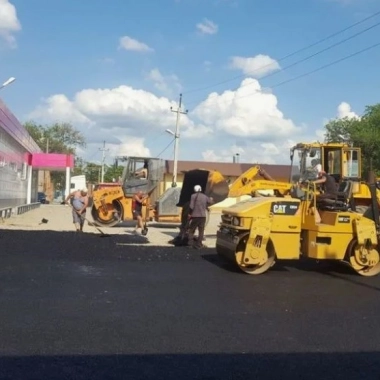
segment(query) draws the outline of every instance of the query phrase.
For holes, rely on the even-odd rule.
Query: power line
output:
[[[322,43],[355,27],[356,26],[361,24],[379,15],[380,15],[380,11],[375,13],[347,27],[317,41],[316,42],[299,49],[277,60],[277,62],[281,62],[291,57],[309,49]],[[183,92],[183,94],[187,94],[200,91],[209,89],[235,80],[241,78],[245,76],[245,74],[241,74],[226,80],[215,83],[211,85],[206,86]],[[259,67],[252,72],[256,72],[265,68],[268,68],[274,64],[270,63]]]
[[[349,59],[360,54],[380,46],[380,42],[375,44],[344,57],[334,61],[328,64],[321,66],[318,68],[308,72],[289,79],[279,83],[272,86],[269,87],[271,88],[275,88],[294,81],[299,79],[313,74],[327,68],[332,66]],[[242,96],[236,97],[235,96],[234,100],[243,98],[254,94],[256,93],[250,93]]]
[[[260,80],[270,77],[297,65],[310,59],[313,58],[318,55],[344,43],[370,30],[380,25],[380,22],[379,22],[355,34],[329,46],[313,54],[291,64],[285,67],[278,71],[270,73],[260,78]],[[252,85],[249,83],[244,85],[240,86],[240,88],[248,85]]]
[[[158,158],[172,145],[175,139],[173,138],[167,146],[155,157]]]
[[[288,69],[317,56],[321,54],[354,38],[380,25],[380,22],[377,23],[361,31],[356,33],[353,35],[335,43],[306,57],[287,66],[275,72],[270,73],[265,75],[260,78],[260,80],[262,80],[275,75],[279,73]],[[240,88],[248,86],[255,84],[251,82],[242,85],[238,88]],[[189,105],[194,104],[198,102],[194,101],[189,103],[187,104]]]

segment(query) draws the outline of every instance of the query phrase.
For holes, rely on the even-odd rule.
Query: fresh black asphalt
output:
[[[0,230],[0,379],[100,379],[346,379],[380,379],[380,278],[362,278],[341,266],[328,263],[300,262],[277,263],[268,273],[256,277],[244,274],[216,256],[214,249],[194,250],[186,248],[147,246],[138,236],[120,235],[102,238],[98,235],[64,232]]]

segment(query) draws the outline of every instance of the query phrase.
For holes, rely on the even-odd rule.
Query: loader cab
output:
[[[348,180],[353,181],[360,181],[361,177],[361,153],[360,148],[354,148],[344,144],[298,144],[292,148],[290,156],[292,169],[291,174],[291,182],[293,183],[298,181],[313,180],[317,178],[318,170],[323,170],[330,175],[334,177],[337,183]]]
[[[163,180],[164,170],[164,161],[161,159],[146,157],[135,157],[129,156],[127,157],[118,157],[117,161],[123,164],[124,168],[122,176],[122,185],[125,196],[130,196],[139,191],[146,193],[151,193],[159,184]]]

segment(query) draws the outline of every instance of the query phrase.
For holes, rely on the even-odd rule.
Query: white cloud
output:
[[[158,68],[154,68],[146,75],[146,79],[153,82],[155,87],[161,92],[168,95],[172,95],[174,90],[178,93],[180,92],[182,87],[177,76],[173,74],[171,75],[165,76],[160,72]]]
[[[265,75],[280,69],[280,66],[277,61],[267,55],[260,54],[253,57],[245,57],[235,56],[231,58],[230,68],[237,69],[242,71],[246,75],[252,76],[256,78],[259,78]]]
[[[78,110],[73,102],[70,101],[65,95],[61,94],[57,94],[43,100],[43,104],[37,107],[29,116],[30,118],[39,120],[46,121],[56,122],[61,120],[67,122],[83,124],[87,125],[91,125],[91,120]]]
[[[153,49],[146,44],[130,37],[128,36],[124,36],[120,38],[119,43],[119,49],[122,49],[130,51],[145,52],[150,52],[154,51]]]
[[[325,139],[326,135],[325,137],[326,130],[324,129],[317,129],[315,132],[316,138],[317,136],[318,141],[322,142],[326,140]]]
[[[0,38],[4,39],[8,43],[10,47],[15,48],[16,46],[16,42],[15,38],[13,34],[21,30],[21,25],[19,19],[18,21],[17,12],[15,6],[8,0],[0,0]]]
[[[230,135],[242,137],[257,137],[261,138],[270,136],[281,138],[297,133],[299,130],[290,119],[286,119],[281,111],[277,108],[277,99],[275,95],[263,92],[259,83],[256,79],[248,78],[242,82],[240,87],[235,91],[226,91],[221,94],[211,93],[206,100],[199,104],[192,113],[207,126],[213,127]]]
[[[212,20],[204,19],[203,22],[197,24],[196,27],[198,31],[202,34],[207,34],[212,35],[217,33],[218,31],[218,25],[211,21]]]
[[[110,150],[106,153],[109,157],[122,156],[144,156],[148,157],[151,156],[151,152],[148,147],[145,146],[145,138],[132,136],[127,136],[123,136],[122,141],[118,144],[106,144],[106,148]]]
[[[244,155],[245,151],[242,147],[240,147],[235,144],[234,144],[229,147],[221,150],[217,152],[211,149],[205,150],[207,151],[202,152],[202,156],[204,161],[217,162],[232,162],[233,160],[233,156],[237,154],[241,155],[240,156]],[[240,162],[242,162],[241,159]]]
[[[118,143],[110,143],[108,138],[106,142],[105,162],[112,162],[112,159],[117,156],[135,156],[140,157],[144,156],[148,157],[151,156],[151,152],[148,147],[145,146],[145,138],[138,138],[133,136],[125,135],[123,137],[123,141],[119,141]],[[94,141],[86,144],[86,148],[78,148],[77,151],[78,156],[82,157],[92,162],[96,163],[101,164],[102,152],[98,149],[103,146],[104,138],[98,141]]]
[[[233,156],[239,153],[239,162],[249,163],[247,162],[265,164],[287,164],[290,162],[289,153],[290,148],[295,145],[295,141],[288,139],[281,142],[275,143],[255,141],[249,144],[249,147],[241,147],[234,144],[227,148],[219,151],[212,150],[210,149],[203,152],[202,153],[203,160],[215,162],[233,162]]]
[[[178,106],[176,102],[172,101],[165,97],[159,97],[149,92],[127,86],[121,86],[111,89],[85,89],[76,93],[72,100],[63,94],[57,94],[42,100],[42,104],[29,114],[28,118],[42,123],[59,122],[70,122],[83,133],[88,144],[100,144],[104,140],[118,146],[125,151],[133,151],[128,144],[134,145],[141,154],[147,154],[147,147],[142,145],[145,135],[148,141],[156,134],[164,131],[168,128],[173,129],[176,121],[176,114],[169,109],[173,106],[173,110]],[[213,131],[200,123],[196,124],[186,115],[181,115],[181,137],[200,139],[208,135]]]
[[[337,110],[337,116],[339,119],[348,118],[350,119],[355,118],[359,118],[359,117],[356,113],[352,111],[350,104],[349,104],[346,102],[341,102]]]
[[[310,141],[310,135],[306,139],[307,131],[285,116],[278,107],[276,95],[263,92],[257,79],[247,78],[241,82],[240,87],[234,91],[230,90],[219,93],[213,92],[191,112],[180,119],[181,150],[190,149],[191,159],[196,160],[202,157],[209,160],[231,162],[233,154],[240,153],[241,162],[282,163],[289,161],[289,147],[297,142],[292,139]],[[173,130],[176,120],[176,114],[169,109],[177,108],[178,104],[167,97],[160,97],[150,92],[125,85],[108,89],[85,89],[78,92],[70,99],[62,94],[54,95],[46,99],[29,116],[37,122],[65,121],[72,122],[86,137],[88,144],[100,144],[104,140],[118,148],[117,154],[134,151],[137,155],[149,155],[148,148],[153,151],[160,150],[153,138],[158,133],[166,135],[164,131],[168,128]],[[157,69],[151,75],[158,83],[162,75]],[[317,140],[315,132],[311,132],[312,140]],[[165,144],[171,141],[164,138]],[[186,109],[185,103],[182,109]]]

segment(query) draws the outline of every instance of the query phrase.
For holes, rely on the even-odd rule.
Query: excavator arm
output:
[[[234,181],[230,187],[228,197],[234,198],[239,197],[245,195],[254,195],[256,191],[268,190],[272,190],[276,191],[282,195],[286,194],[291,189],[293,185],[291,183],[283,182],[277,182],[263,169],[257,165],[252,167],[245,172],[241,175]],[[257,176],[259,176],[264,179],[258,179]]]

